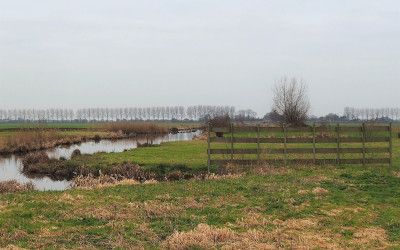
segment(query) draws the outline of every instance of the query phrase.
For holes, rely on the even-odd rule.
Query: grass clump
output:
[[[23,184],[20,183],[15,180],[9,180],[11,181],[6,181],[0,182],[0,194],[11,193],[21,192],[34,190],[35,186],[31,183],[30,182]]]

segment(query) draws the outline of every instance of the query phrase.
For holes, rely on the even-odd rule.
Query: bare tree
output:
[[[290,79],[285,77],[280,80],[276,83],[274,90],[273,107],[272,111],[278,113],[283,119],[281,122],[295,126],[302,126],[307,119],[310,111],[310,103],[307,94],[307,88],[304,82],[295,78]]]

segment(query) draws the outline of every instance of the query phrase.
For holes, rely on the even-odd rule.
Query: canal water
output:
[[[97,142],[91,141],[69,146],[61,146],[51,149],[45,151],[49,157],[58,159],[61,157],[68,159],[70,158],[73,151],[79,149],[82,154],[92,154],[100,152],[104,152],[108,153],[115,152],[120,152],[137,148],[138,144],[148,143],[159,144],[164,142],[181,141],[185,141],[192,140],[195,136],[200,134],[201,130],[194,132],[189,132],[173,134],[150,138],[142,137],[137,137],[129,139],[109,140],[102,140]],[[53,180],[48,177],[33,177],[27,176],[22,173],[22,156],[15,155],[11,155],[6,157],[0,157],[0,181],[15,180],[22,183],[32,182],[38,190],[64,190],[70,187],[71,182],[66,180],[58,181]]]

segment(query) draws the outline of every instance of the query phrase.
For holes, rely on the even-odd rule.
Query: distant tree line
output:
[[[189,107],[179,106],[151,107],[106,108],[87,108],[75,110],[71,109],[20,109],[0,110],[0,121],[5,122],[23,122],[27,121],[32,122],[70,122],[74,121],[81,122],[120,121],[144,121],[157,120],[161,121],[174,120],[185,120],[194,121],[203,120],[219,116],[228,116],[232,119],[249,120],[257,119],[257,113],[250,109],[236,111],[235,107],[231,106],[221,106],[198,105]]]
[[[331,113],[324,116],[318,117],[310,117],[309,121],[314,122],[326,122],[330,123],[335,122],[356,122],[367,121],[382,122],[386,122],[399,121],[400,117],[400,108],[357,108],[345,107],[342,115]]]
[[[399,120],[400,116],[400,108],[360,108],[346,107],[345,106],[343,115],[347,120],[354,121],[359,120],[363,121],[378,120]]]

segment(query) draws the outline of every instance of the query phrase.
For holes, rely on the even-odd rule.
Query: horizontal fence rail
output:
[[[387,164],[392,165],[392,125],[369,125],[363,124],[359,126],[335,125],[337,126],[322,126],[290,127],[283,126],[279,127],[265,126],[234,126],[232,123],[230,126],[213,128],[209,126],[208,133],[208,166],[213,165],[220,165],[231,163],[247,165],[252,164],[288,164],[292,163],[301,164]],[[215,144],[218,148],[212,148]]]

